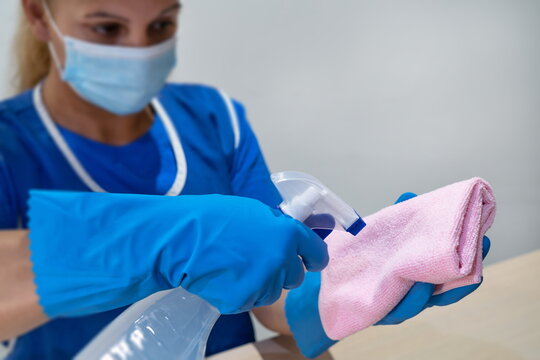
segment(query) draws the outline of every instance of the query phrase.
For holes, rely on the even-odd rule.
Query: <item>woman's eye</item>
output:
[[[121,29],[121,25],[119,24],[101,24],[93,27],[93,31],[100,35],[111,37],[116,36],[120,33]]]
[[[169,20],[165,21],[159,21],[152,24],[151,27],[153,31],[162,32],[167,31],[171,28],[173,28],[175,27],[175,23],[172,21]]]

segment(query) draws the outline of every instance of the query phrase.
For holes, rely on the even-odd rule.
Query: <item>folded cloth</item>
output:
[[[484,179],[474,178],[444,187],[383,209],[365,218],[366,226],[356,237],[341,231],[335,231],[326,238],[330,257],[329,265],[322,272],[319,307],[323,327],[329,337],[336,340],[342,339],[379,321],[397,305],[416,281],[437,284],[434,295],[462,286],[481,282],[482,272],[482,238],[493,222],[495,214],[495,200],[491,186]]]

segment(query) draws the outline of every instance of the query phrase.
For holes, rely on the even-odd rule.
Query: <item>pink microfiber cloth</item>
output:
[[[367,226],[356,236],[336,230],[326,238],[331,261],[322,273],[319,300],[319,308],[324,330],[330,338],[338,340],[372,325],[380,320],[398,304],[415,282],[437,283],[435,295],[454,288],[480,282],[482,273],[482,238],[493,222],[495,214],[495,201],[491,186],[479,177],[444,187],[383,209],[365,218]]]

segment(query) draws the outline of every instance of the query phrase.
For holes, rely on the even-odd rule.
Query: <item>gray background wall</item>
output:
[[[540,143],[537,138],[540,134],[540,0],[409,0],[405,1],[311,0],[184,0],[185,6],[181,21],[180,64],[173,76],[174,81],[200,82],[219,86],[246,105],[250,119],[272,170],[301,170],[315,175],[365,215],[391,204],[400,193],[407,191],[422,193],[453,182],[476,176],[484,177],[493,185],[498,202],[498,216],[490,234],[494,243],[487,264],[540,248],[540,238],[536,225],[540,211]],[[0,4],[0,98],[10,94],[9,44],[13,33],[18,0]]]

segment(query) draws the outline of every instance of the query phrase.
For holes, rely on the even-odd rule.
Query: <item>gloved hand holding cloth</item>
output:
[[[314,357],[339,340],[372,325],[398,323],[409,317],[432,305],[447,305],[460,299],[474,290],[482,280],[482,259],[483,247],[489,247],[489,241],[484,235],[493,222],[495,214],[495,200],[490,185],[481,179],[474,178],[444,187],[383,209],[365,219],[366,227],[356,236],[340,231],[333,231],[325,240],[328,245],[330,260],[329,265],[319,274],[307,274],[305,282],[297,289],[290,292],[286,300],[286,312],[289,324],[299,347],[306,356]],[[411,311],[411,304],[417,304],[417,308]]]

